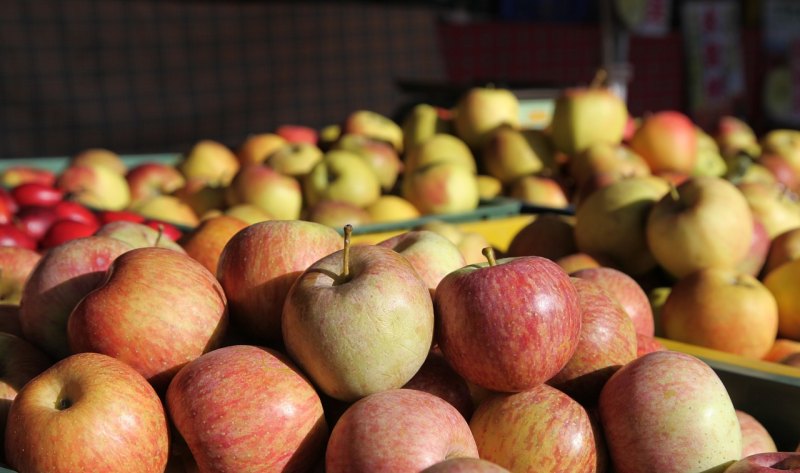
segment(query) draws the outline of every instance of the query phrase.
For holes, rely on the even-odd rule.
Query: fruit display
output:
[[[235,148],[203,139],[172,161],[130,161],[108,150],[90,149],[71,157],[60,171],[13,165],[0,170],[0,314],[0,466],[22,473],[86,471],[511,472],[757,472],[760,464],[790,471],[799,460],[800,430],[784,427],[796,419],[767,400],[796,396],[800,380],[762,394],[763,406],[736,395],[734,378],[685,346],[786,369],[800,366],[800,245],[800,206],[792,190],[797,162],[790,129],[758,139],[745,123],[728,116],[716,130],[703,131],[677,110],[635,118],[599,78],[592,86],[565,90],[546,130],[522,129],[517,99],[509,89],[471,88],[450,110],[419,103],[400,123],[369,110],[358,110],[324,131],[293,124],[248,137]],[[500,236],[487,231],[487,222],[455,222],[444,217],[468,213],[494,198],[524,201],[518,210],[537,208],[536,215],[516,215]],[[356,229],[377,222],[405,222],[405,227],[357,238]],[[769,379],[752,377],[753,386],[769,386]]]

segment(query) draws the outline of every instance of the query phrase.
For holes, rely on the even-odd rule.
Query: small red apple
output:
[[[15,187],[11,191],[11,195],[20,207],[29,206],[52,206],[64,199],[65,194],[62,190],[46,185],[38,183],[26,183]]]

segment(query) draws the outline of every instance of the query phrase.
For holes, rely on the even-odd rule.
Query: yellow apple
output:
[[[485,87],[472,87],[460,97],[454,109],[454,129],[457,135],[469,146],[474,149],[480,149],[494,130],[505,125],[515,128],[520,128],[520,106],[518,97],[510,90],[505,88]]]
[[[407,175],[414,173],[416,169],[432,164],[440,162],[449,162],[463,166],[473,172],[477,172],[477,165],[473,153],[463,140],[453,135],[447,134],[435,134],[415,147],[409,150],[405,155],[405,162],[404,173]]]
[[[266,159],[265,164],[274,169],[282,174],[299,178],[309,173],[318,162],[322,159],[323,153],[319,147],[314,144],[306,142],[298,142],[296,143],[289,143],[277,149]]]
[[[482,150],[481,160],[488,174],[498,179],[504,184],[509,184],[522,177],[540,172],[544,167],[544,162],[552,160],[552,147],[542,134],[536,135],[526,134],[519,130],[505,126],[497,129],[490,135]],[[538,135],[542,139],[529,138]]]
[[[274,152],[283,146],[288,142],[282,137],[274,133],[258,133],[249,135],[242,143],[237,150],[237,158],[242,166],[249,164],[261,164]]]
[[[242,220],[249,224],[252,224],[275,219],[274,217],[260,207],[253,204],[237,204],[226,208],[223,214],[229,216]]]
[[[158,220],[189,227],[194,227],[198,225],[200,220],[198,216],[191,207],[177,197],[172,195],[162,195],[153,196],[142,200],[137,203],[130,209],[148,218]]]
[[[80,152],[71,158],[70,165],[79,165],[102,166],[107,168],[121,175],[125,175],[127,171],[127,166],[120,156],[116,153],[107,149],[99,148],[91,148]]]
[[[224,186],[229,184],[240,167],[239,161],[234,153],[226,146],[214,140],[202,140],[194,144],[190,151],[183,156],[178,164],[178,168],[187,179],[198,178],[206,179],[210,183]]]
[[[342,134],[354,134],[365,135],[374,139],[390,143],[398,152],[403,152],[403,132],[401,127],[391,119],[379,113],[369,110],[356,110],[349,114],[345,120],[342,130]]]
[[[424,214],[450,214],[473,211],[479,206],[478,184],[476,175],[469,169],[461,165],[447,162],[440,162],[418,168],[412,173],[404,178],[402,189],[402,196],[409,201]]]
[[[247,204],[255,205],[274,218],[284,220],[294,220],[299,218],[303,205],[302,191],[299,181],[291,176],[284,175],[265,165],[249,165],[243,167],[235,176],[233,180],[226,189],[226,201],[228,205]]]
[[[420,212],[411,202],[399,196],[387,194],[380,197],[365,209],[369,214],[373,223],[395,222],[415,219],[420,217]]]
[[[323,200],[333,200],[347,202],[363,208],[375,202],[381,194],[381,188],[377,176],[365,161],[352,152],[344,150],[330,150],[324,154],[323,159],[304,177],[303,184],[307,205],[310,207]]]
[[[103,210],[123,210],[131,203],[131,195],[128,183],[123,175],[104,166],[79,165],[68,166],[59,176],[55,186],[70,195],[73,200],[90,207]]]
[[[483,174],[476,175],[477,180],[479,196],[481,200],[490,200],[503,194],[503,185],[500,180],[492,176]]]

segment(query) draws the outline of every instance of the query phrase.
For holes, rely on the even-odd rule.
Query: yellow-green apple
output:
[[[125,175],[127,171],[127,166],[120,156],[116,153],[110,150],[101,148],[89,148],[78,153],[70,158],[68,165],[79,165],[102,166],[107,168],[121,175]]]
[[[420,103],[413,106],[404,118],[401,124],[403,135],[403,148],[406,153],[417,145],[425,141],[436,133],[451,133],[451,121],[444,117],[440,112],[441,108],[425,103]]]
[[[446,275],[467,265],[464,258],[457,246],[445,237],[430,230],[409,230],[384,240],[378,243],[378,245],[394,250],[404,256],[422,279],[429,289],[432,297],[437,286]]]
[[[777,447],[771,435],[761,422],[747,412],[737,409],[736,413],[739,423],[742,435],[742,458],[758,453],[773,452],[777,452]]]
[[[737,117],[730,115],[725,115],[720,117],[717,123],[713,138],[717,144],[722,155],[727,160],[735,156],[740,153],[744,153],[752,157],[758,157],[761,153],[761,148],[758,142],[758,138],[752,127],[744,121]]]
[[[733,269],[746,257],[753,238],[753,216],[745,196],[730,182],[722,178],[706,176],[697,176],[672,189],[653,206],[648,216],[645,228],[648,246],[659,265],[677,279],[700,269],[711,267]]]
[[[519,393],[493,395],[479,405],[469,423],[481,458],[495,463],[512,471],[549,473],[562,472],[587,473],[595,472],[597,457],[594,434],[588,413],[581,405],[564,393],[546,384],[541,384]]]
[[[166,394],[166,403],[170,417],[181,436],[185,440],[200,471],[229,471],[244,472],[267,471],[308,471],[322,456],[329,433],[320,398],[311,384],[283,354],[270,349],[247,345],[237,345],[220,348],[205,354],[189,363],[181,369],[170,384]]]
[[[348,202],[360,207],[365,207],[375,202],[381,194],[380,183],[377,176],[367,163],[354,153],[346,150],[337,149],[326,152],[321,161],[304,177],[303,182],[304,195],[308,206],[312,206],[322,200],[334,200]]]
[[[24,337],[19,319],[19,305],[0,304],[0,333],[6,333],[22,337]]]
[[[736,186],[744,196],[752,211],[761,221],[771,239],[791,229],[800,227],[800,204],[795,194],[778,184],[769,184],[757,182],[742,182]]]
[[[509,244],[505,255],[509,257],[524,256],[541,256],[555,261],[564,256],[577,252],[577,248],[574,237],[574,219],[551,213],[544,213],[535,217],[533,221],[526,225],[513,236]]]
[[[216,274],[228,298],[231,320],[260,343],[281,341],[281,316],[287,292],[301,273],[314,262],[341,248],[341,237],[337,231],[325,225],[299,220],[272,220],[253,224],[236,233],[227,243],[219,257]]]
[[[11,165],[0,171],[0,185],[7,189],[11,189],[21,184],[33,182],[52,187],[55,183],[57,178],[56,172],[49,169],[45,169],[35,165]]]
[[[796,452],[762,452],[745,456],[725,469],[723,473],[761,473],[786,472],[795,473],[800,472],[800,455]]]
[[[402,188],[402,196],[413,204],[423,215],[436,214],[453,214],[474,211],[479,206],[479,197],[476,173],[461,165],[447,162],[437,162],[432,164],[417,168],[411,173],[404,176]]]
[[[470,419],[474,409],[472,396],[468,383],[452,369],[439,350],[431,350],[423,364],[417,372],[402,388],[409,389],[414,389],[432,394],[446,401],[458,410],[466,420]]]
[[[215,185],[208,182],[202,178],[194,178],[187,181],[179,188],[172,192],[172,195],[187,205],[193,210],[194,214],[201,218],[211,211],[220,211],[226,207],[226,203],[225,188],[219,185]]]
[[[520,128],[520,105],[518,97],[509,89],[493,87],[471,87],[460,96],[453,110],[453,123],[455,134],[459,137],[473,149],[481,149],[492,133],[499,127],[508,126],[515,128]]]
[[[649,298],[647,294],[637,281],[629,275],[619,270],[605,266],[583,269],[570,273],[571,276],[592,281],[599,285],[620,304],[633,323],[636,332],[649,336],[654,336],[654,317]]]
[[[342,133],[342,129],[341,125],[337,124],[329,124],[324,126],[320,129],[318,141],[318,145],[322,149],[328,151],[332,145],[339,137]]]
[[[637,357],[656,351],[666,350],[666,348],[656,337],[644,335],[640,333],[637,333]]]
[[[585,196],[598,188],[601,184],[613,182],[624,178],[646,176],[651,174],[650,168],[641,156],[632,151],[629,146],[619,143],[598,142],[589,146],[579,153],[571,157],[567,165],[569,176],[575,181],[575,186]]]
[[[376,223],[395,222],[399,221],[416,219],[420,217],[420,212],[411,202],[397,195],[385,194],[379,197],[376,201],[364,208],[370,216],[371,222]]]
[[[569,199],[565,190],[556,179],[549,177],[534,175],[527,175],[519,178],[509,185],[508,195],[513,198],[520,200],[528,204],[556,208],[565,208],[569,206]]]
[[[788,162],[798,175],[800,172],[800,130],[782,128],[778,128],[769,131],[762,136],[760,142],[762,150],[762,154],[774,154],[779,156]]]
[[[373,139],[386,142],[390,144],[399,152],[403,152],[403,131],[401,127],[390,118],[374,111],[360,109],[350,113],[345,119],[341,129],[341,135],[350,134],[355,134],[367,136]]]
[[[442,352],[455,371],[470,382],[491,390],[513,392],[526,390],[544,382],[560,371],[572,356],[578,344],[582,317],[577,291],[567,274],[552,261],[542,257],[532,256],[495,260],[493,252],[486,249],[488,262],[466,266],[445,276],[437,287],[434,299],[436,314],[437,341]]]
[[[468,423],[453,406],[433,394],[411,389],[392,389],[370,395],[356,402],[346,410],[333,428],[327,445],[325,467],[326,473],[362,473],[382,471],[420,471],[448,458],[461,457],[478,458],[478,451]]]
[[[142,376],[129,366],[111,357],[96,353],[81,353],[63,359],[26,384],[18,393],[9,411],[5,447],[7,460],[12,468],[21,472],[67,472],[86,471],[159,473],[164,471],[168,459],[169,441],[168,423],[163,405],[157,394]]]
[[[67,320],[72,310],[82,298],[101,283],[110,264],[120,255],[132,249],[129,244],[113,238],[100,236],[93,236],[70,241],[47,251],[31,273],[25,285],[20,303],[20,322],[25,338],[33,343],[54,359],[58,360],[70,354],[67,338]]]
[[[668,171],[690,174],[694,168],[697,160],[697,138],[696,127],[690,118],[681,112],[670,110],[664,110],[644,117],[641,125],[636,131],[630,142],[632,150],[642,156],[649,166],[653,173]]]
[[[510,473],[508,470],[492,462],[477,458],[459,457],[445,460],[435,464],[421,471],[421,473]]]
[[[432,302],[427,285],[403,256],[391,249],[373,245],[350,246],[349,231],[346,226],[344,247],[312,264],[299,276],[287,295],[281,319],[283,338],[288,353],[326,395],[347,403],[377,392],[401,387],[410,380],[423,364],[432,345],[434,321]]]
[[[656,267],[656,262],[648,247],[645,231],[645,225],[649,212],[656,201],[669,192],[669,184],[663,178],[655,176],[624,179],[598,190],[590,195],[577,207],[575,225],[575,240],[580,252],[597,257],[601,255],[610,260],[612,265],[635,277],[644,274]]]
[[[19,305],[23,290],[29,276],[41,258],[41,254],[33,250],[20,247],[0,247],[0,304],[7,305]]]
[[[159,194],[144,199],[134,204],[130,209],[149,219],[160,220],[171,223],[188,227],[195,227],[199,222],[199,217],[189,205],[174,195]]]
[[[123,174],[118,173],[102,166],[75,165],[66,168],[57,178],[56,187],[71,196],[71,199],[93,208],[104,210],[123,210],[131,203],[131,195],[129,186]]]
[[[521,177],[538,173],[544,168],[544,162],[552,160],[552,146],[546,137],[540,131],[537,135],[526,134],[522,131],[508,126],[504,126],[497,129],[492,132],[481,151],[480,158],[484,168],[488,174],[498,179],[504,184],[509,184]],[[539,138],[528,138],[532,136]]]
[[[697,135],[697,144],[696,161],[690,175],[701,176],[709,176],[724,177],[727,173],[727,164],[721,153],[719,148],[715,140],[699,126],[695,126],[695,131]]]
[[[313,167],[323,158],[323,152],[319,147],[311,143],[302,142],[300,143],[288,143],[275,150],[263,163],[282,174],[299,178],[309,173]]]
[[[679,352],[666,350],[653,352],[637,358],[619,369],[607,382],[601,392],[598,404],[601,422],[614,469],[618,473],[638,472],[683,473],[722,472],[728,464],[740,458],[742,449],[741,433],[733,404],[725,386],[712,368],[695,356]]]
[[[73,309],[67,322],[67,334],[71,353],[96,352],[114,357],[133,367],[159,391],[165,390],[169,382],[183,365],[218,346],[228,322],[227,305],[225,294],[213,274],[198,262],[184,253],[157,247],[133,249],[117,257],[106,272],[103,282],[81,300]]]
[[[729,170],[725,177],[732,182],[736,184],[747,182],[760,182],[771,185],[780,184],[776,176],[770,168],[758,162],[754,162],[749,158],[743,158],[738,162],[741,164],[729,166]],[[740,163],[744,160],[744,164]]]
[[[614,144],[621,143],[629,115],[625,102],[610,89],[594,83],[591,87],[578,87],[565,89],[556,100],[552,120],[550,126],[554,144],[559,151],[573,157],[580,153],[593,144],[599,142]]]
[[[173,166],[165,163],[157,162],[147,162],[138,165],[129,170],[125,176],[130,190],[131,198],[131,202],[134,203],[151,196],[162,194],[169,194],[184,186],[186,181],[183,175]]]
[[[32,379],[50,367],[53,363],[44,353],[29,342],[18,336],[8,333],[0,332],[0,374],[0,413],[0,446],[4,445],[4,435],[9,408],[20,389]],[[3,461],[5,455],[0,450],[0,465]]]
[[[376,175],[384,192],[390,192],[394,187],[403,168],[403,163],[397,150],[388,143],[370,138],[364,135],[350,134],[345,134],[338,139],[333,145],[333,149],[342,149],[350,151],[354,153],[366,162]]]
[[[96,231],[95,235],[113,238],[127,243],[131,248],[158,247],[166,248],[183,253],[186,253],[183,247],[158,231],[144,224],[127,221],[117,221],[108,223],[103,225]]]
[[[274,219],[274,217],[260,207],[253,204],[236,204],[226,208],[223,214],[229,216],[241,219],[242,220],[249,224],[257,223]]]
[[[772,154],[764,154],[759,156],[756,163],[753,163],[768,169],[774,177],[777,182],[794,192],[800,191],[800,174],[784,159],[778,155]]]
[[[241,204],[252,204],[257,206],[274,218],[290,220],[299,218],[303,204],[303,195],[300,183],[296,178],[284,175],[265,165],[248,165],[241,168],[226,189],[226,201],[229,206]]]
[[[228,147],[221,143],[210,139],[205,139],[197,142],[180,159],[177,168],[187,179],[202,178],[210,183],[224,186],[229,184],[241,166],[236,156]]]
[[[763,358],[763,360],[773,362],[779,362],[789,356],[800,352],[800,341],[799,341],[778,337],[768,353]]]
[[[177,243],[184,249],[187,254],[198,261],[212,273],[216,275],[219,258],[227,242],[239,231],[246,227],[247,223],[235,217],[220,215],[202,221],[199,226],[184,235]]]
[[[793,260],[783,264],[769,272],[763,279],[763,283],[770,291],[776,300],[778,307],[779,327],[778,332],[780,337],[796,340],[800,340],[800,291],[796,291],[796,284],[800,275],[800,260]]]
[[[241,166],[253,164],[262,164],[273,153],[283,146],[288,142],[282,137],[274,133],[256,133],[248,135],[240,145],[237,150],[236,156]]]
[[[477,174],[478,193],[481,200],[491,200],[503,194],[503,186],[501,181],[495,177],[484,174]]]
[[[487,239],[482,233],[474,231],[464,231],[454,223],[436,219],[432,219],[424,222],[413,229],[418,230],[428,230],[440,234],[455,244],[461,253],[465,260],[466,264],[481,263],[486,261],[486,257],[483,254],[483,249],[491,245]]]
[[[303,219],[335,228],[341,228],[348,224],[356,227],[371,223],[371,215],[367,210],[352,203],[344,201],[326,200],[320,200],[305,211]]]
[[[752,276],[728,269],[714,268],[703,268],[681,278],[675,283],[661,311],[661,320],[666,338],[752,358],[760,359],[768,353],[775,341],[778,329],[778,308],[775,298],[761,282]]]
[[[774,269],[789,261],[800,258],[800,227],[796,227],[785,231],[777,235],[770,240],[767,256],[763,268],[763,275],[766,275]]]
[[[595,282],[587,279],[572,278],[578,293],[582,316],[579,342],[573,355],[562,369],[546,383],[567,394],[573,399],[584,405],[595,405],[600,391],[605,383],[617,369],[637,357],[637,344],[636,331],[631,319],[616,299]]]
[[[456,136],[442,133],[433,135],[422,143],[407,151],[404,155],[404,164],[403,173],[404,177],[411,175],[418,169],[435,163],[444,162],[452,163],[465,167],[474,173],[477,172],[477,164],[473,153],[463,140]]]

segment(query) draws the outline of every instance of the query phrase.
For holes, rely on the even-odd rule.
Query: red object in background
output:
[[[38,183],[30,182],[14,187],[11,191],[11,195],[19,207],[34,206],[52,206],[64,199],[64,192],[53,187]]]
[[[53,208],[59,220],[69,220],[84,223],[88,225],[94,225],[99,227],[100,221],[96,214],[91,210],[85,206],[75,201],[64,200],[57,203]]]
[[[313,128],[305,126],[295,125],[282,125],[276,129],[276,134],[282,137],[289,142],[294,143],[299,143],[304,142],[316,145],[318,142],[318,132]]]
[[[31,238],[21,230],[11,223],[6,223],[4,224],[0,224],[0,246],[16,246],[26,248],[32,250],[37,250],[37,242]]]
[[[125,210],[113,211],[109,210],[99,211],[98,215],[101,225],[116,221],[128,221],[136,223],[145,223],[145,217],[135,212]]]
[[[184,233],[174,225],[169,223],[157,220],[147,220],[144,224],[156,230],[160,230],[164,233],[162,234],[174,241],[177,241]]]
[[[59,218],[55,210],[54,206],[23,206],[15,217],[15,225],[33,240],[38,241],[42,239],[49,229]]]
[[[12,200],[9,198],[8,200],[0,198],[0,223],[7,223],[11,222],[14,215],[15,211],[11,206]]]
[[[50,227],[40,242],[40,248],[45,249],[54,247],[71,240],[79,238],[91,236],[97,231],[99,225],[90,224],[69,220],[59,220]]]
[[[17,213],[19,210],[19,206],[14,199],[11,194],[9,190],[3,187],[0,187],[0,208],[7,209],[13,214]]]

